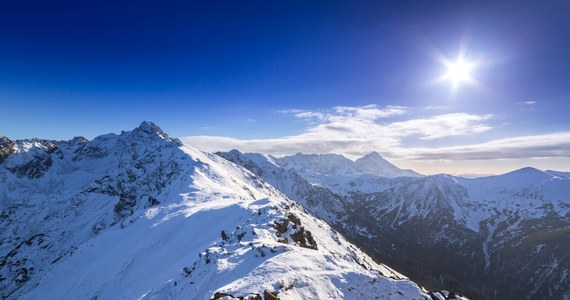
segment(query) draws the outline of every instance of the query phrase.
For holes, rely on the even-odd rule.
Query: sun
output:
[[[455,62],[450,62],[446,64],[447,68],[447,73],[445,74],[445,78],[451,81],[456,85],[462,82],[468,82],[473,80],[470,73],[473,67],[473,64],[464,61],[461,59]]]
[[[454,60],[447,56],[436,47],[431,44],[427,49],[427,53],[435,62],[439,63],[440,68],[436,71],[434,69],[435,76],[427,79],[422,85],[429,87],[441,85],[449,85],[449,98],[453,99],[457,97],[460,90],[466,88],[470,89],[485,90],[487,86],[478,78],[484,70],[482,67],[488,66],[488,55],[469,53],[466,42],[462,43],[458,52]]]

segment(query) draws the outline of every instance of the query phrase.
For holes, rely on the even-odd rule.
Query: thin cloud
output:
[[[455,113],[453,114],[447,114],[439,115],[426,119],[415,119],[402,122],[398,122],[390,124],[386,127],[388,134],[403,137],[414,135],[418,135],[421,140],[432,140],[452,136],[466,135],[476,133],[481,133],[490,130],[491,127],[480,122],[493,118],[491,114],[483,115],[476,115],[464,113]]]
[[[388,106],[384,109],[380,109],[377,105],[368,105],[364,106],[356,107],[341,106],[333,107],[334,113],[329,114],[329,118],[357,118],[361,119],[374,120],[382,118],[386,118],[399,115],[402,115],[408,112],[407,107],[397,106]]]
[[[488,159],[525,158],[566,157],[570,157],[570,132],[558,132],[547,134],[505,138],[472,145],[435,148],[416,148],[406,149],[408,158],[415,159],[427,159],[431,160],[440,159],[440,160],[453,159],[481,160]]]
[[[297,118],[305,119],[309,119],[314,118],[321,120],[325,119],[325,115],[319,112],[307,111],[301,111],[303,112],[298,112],[293,115]]]
[[[445,110],[449,108],[446,106],[435,106],[429,105],[422,108],[425,110]]]
[[[284,110],[277,110],[276,113],[283,114],[294,114],[306,111],[307,110],[293,109],[288,109]]]
[[[302,134],[273,139],[259,139],[241,140],[228,137],[212,136],[192,136],[181,139],[187,143],[201,149],[208,151],[227,151],[235,148],[245,152],[258,152],[280,156],[294,154],[299,152],[308,153],[340,153],[352,157],[361,156],[372,151],[379,151],[390,157],[397,157],[421,159],[436,155],[438,150],[446,150],[456,153],[453,148],[442,148],[436,149],[422,148],[412,149],[403,145],[402,139],[416,138],[420,140],[429,141],[455,136],[475,135],[492,129],[488,122],[494,116],[489,114],[482,115],[459,113],[437,115],[427,118],[420,118],[394,122],[386,122],[390,117],[403,115],[409,112],[408,108],[396,106],[389,106],[382,108],[374,105],[355,107],[335,107],[326,111],[288,110],[279,112],[290,114],[297,118],[307,118],[318,121],[312,123]]]
[[[374,104],[370,105],[353,107],[347,106],[337,106],[328,110],[318,111],[295,109],[280,110],[276,113],[285,114],[290,114],[297,118],[304,119],[317,119],[324,122],[334,122],[346,119],[373,120],[395,116],[404,114],[408,112],[406,107],[400,106],[386,106],[384,109]]]
[[[529,101],[525,101],[517,103],[519,104],[531,106],[534,105],[538,103],[539,102],[531,100]]]
[[[487,142],[463,146],[427,148],[406,148],[396,145],[389,147],[383,147],[383,143],[394,142],[390,140],[341,139],[317,141],[313,139],[297,139],[290,137],[279,139],[240,140],[226,137],[208,136],[198,136],[182,138],[184,142],[201,149],[208,151],[227,151],[233,149],[238,149],[244,152],[259,152],[278,156],[291,155],[299,152],[306,153],[339,153],[351,157],[360,157],[372,151],[380,151],[388,157],[413,160],[478,160],[501,159],[570,157],[570,132],[558,132],[548,134],[500,139]]]

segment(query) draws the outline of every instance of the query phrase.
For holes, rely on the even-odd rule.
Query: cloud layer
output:
[[[467,145],[430,147],[411,147],[407,141],[413,140],[426,144],[433,143],[449,137],[463,137],[466,141],[470,137],[479,135],[494,128],[490,123],[494,116],[489,114],[482,115],[465,113],[442,114],[419,118],[411,118],[395,121],[396,116],[400,119],[411,114],[413,110],[407,107],[395,106],[379,107],[375,105],[354,107],[341,106],[322,111],[296,110],[279,111],[278,113],[289,114],[296,118],[307,120],[308,127],[305,132],[297,135],[273,139],[258,139],[240,140],[229,137],[213,136],[192,136],[181,139],[194,147],[208,151],[224,151],[235,149],[245,152],[259,152],[277,156],[290,155],[300,152],[305,153],[340,153],[352,158],[361,156],[373,151],[377,151],[388,157],[413,160],[472,160],[543,157],[570,157],[570,132],[561,132],[539,135],[512,137]]]

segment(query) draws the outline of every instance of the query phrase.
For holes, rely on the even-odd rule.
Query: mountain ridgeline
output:
[[[472,179],[444,175],[422,176],[412,171],[398,169],[374,152],[354,162],[339,155],[297,155],[279,158],[257,154],[244,154],[234,150],[219,155],[247,168],[326,221],[377,260],[391,265],[430,289],[447,288],[460,291],[476,299],[567,299],[570,295],[570,181],[570,173],[525,168],[502,175]]]
[[[153,123],[144,122],[132,131],[99,136],[90,141],[80,137],[67,141],[55,141],[36,139],[13,141],[3,136],[0,141],[0,299],[332,299],[453,299],[455,294],[447,292],[429,292],[385,264],[378,263],[315,215],[330,221],[344,219],[348,223],[352,215],[346,215],[345,198],[325,188],[315,187],[294,171],[281,168],[270,160],[240,161],[241,167],[219,156],[197,150],[169,136]],[[298,196],[299,203],[292,201],[279,190]],[[278,169],[274,178],[268,175]]]

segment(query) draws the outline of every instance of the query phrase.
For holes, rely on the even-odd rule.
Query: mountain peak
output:
[[[227,152],[227,153],[233,156],[237,156],[235,155],[239,156],[244,154],[240,151],[236,149],[233,149]],[[224,153],[222,152],[217,152],[220,153]]]
[[[159,126],[152,122],[148,121],[143,121],[139,126],[132,131],[133,134],[138,136],[149,137],[157,137],[164,140],[169,141],[176,141],[180,142],[176,139],[171,137],[167,134],[163,132],[163,131]]]
[[[135,130],[137,129],[147,133],[149,133],[164,134],[164,133],[160,127],[154,123],[149,121],[143,121]]]
[[[70,142],[71,144],[76,145],[84,144],[88,142],[88,141],[85,137],[81,136],[77,136],[70,140]]]
[[[533,174],[539,174],[541,175],[546,173],[538,169],[531,167],[524,167],[504,174],[505,175],[512,174],[510,175],[519,174],[524,174],[528,175]]]
[[[359,171],[360,172],[385,177],[413,176],[419,176],[421,175],[411,170],[407,170],[401,169],[396,166],[384,158],[378,153],[378,152],[374,151],[356,160],[354,164]]]
[[[378,152],[374,151],[356,160],[355,162],[356,166],[373,164],[377,165],[381,165],[384,167],[395,168],[395,166],[381,156]]]
[[[378,152],[374,151],[373,151],[368,154],[365,155],[358,159],[359,160],[377,160],[386,161]]]
[[[488,177],[483,177],[477,180],[485,181],[489,180],[497,184],[504,186],[508,186],[514,189],[520,189],[528,187],[530,185],[538,185],[550,180],[556,176],[532,167],[525,167],[501,175],[497,175]]]

